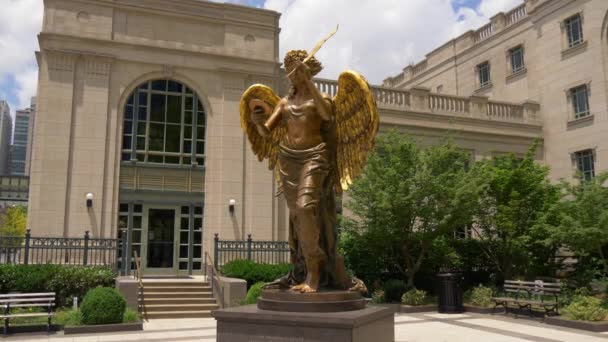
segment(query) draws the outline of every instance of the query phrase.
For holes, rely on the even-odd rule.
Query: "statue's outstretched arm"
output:
[[[262,106],[255,108],[252,113],[253,120],[256,125],[258,132],[262,137],[266,137],[277,127],[281,120],[282,112],[284,102],[282,99],[275,107],[270,117],[267,116],[266,111]]]

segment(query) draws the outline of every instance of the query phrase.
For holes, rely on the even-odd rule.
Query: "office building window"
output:
[[[575,119],[579,119],[587,116],[590,114],[589,109],[588,89],[587,85],[583,85],[570,89],[570,98],[573,106],[574,116]]]
[[[583,179],[588,181],[592,179],[595,175],[593,150],[589,149],[582,151],[576,152],[574,155],[575,160],[577,169],[581,174]]]
[[[511,49],[509,53],[510,57],[511,67],[511,72],[514,74],[519,72],[525,69],[524,58],[524,50],[522,46],[518,46],[518,47]]]
[[[490,66],[489,62],[485,62],[477,66],[479,81],[480,88],[482,88],[490,85],[491,84],[490,73]]]
[[[580,14],[571,17],[565,20],[564,23],[566,30],[567,37],[568,41],[568,46],[571,47],[577,46],[583,42],[582,18]]]

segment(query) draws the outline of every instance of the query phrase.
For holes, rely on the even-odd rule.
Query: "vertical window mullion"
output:
[[[132,127],[131,146],[131,162],[136,162],[137,160],[136,152],[137,148],[137,131],[139,111],[139,86],[134,90],[133,111]]]
[[[196,166],[198,163],[196,156],[197,152],[197,142],[198,136],[197,138],[198,116],[198,104],[199,100],[197,95],[193,94],[192,120],[192,124],[191,155],[192,160],[191,163]]]

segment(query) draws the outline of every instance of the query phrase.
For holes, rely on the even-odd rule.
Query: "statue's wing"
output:
[[[264,102],[268,105],[268,109],[265,115],[270,116],[275,107],[279,103],[280,99],[273,91],[272,89],[264,85],[256,84],[248,88],[242,96],[240,104],[241,125],[247,136],[254,154],[258,157],[259,161],[266,159],[270,160],[268,166],[270,170],[274,169],[277,161],[280,142],[285,133],[286,129],[282,124],[273,129],[269,136],[265,137],[259,134],[255,124],[251,120],[251,113],[253,109],[250,105],[251,100],[260,100]]]
[[[347,189],[354,179],[360,175],[363,170],[368,154],[373,148],[375,136],[379,126],[379,117],[376,104],[366,79],[361,75],[353,71],[345,71],[339,76],[337,93],[334,98],[337,147],[337,176],[340,180],[341,189]]]

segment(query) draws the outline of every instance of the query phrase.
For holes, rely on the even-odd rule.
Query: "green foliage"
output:
[[[141,321],[141,317],[139,313],[136,311],[129,308],[126,308],[126,309],[123,316],[123,323],[136,323]]]
[[[346,220],[342,226],[344,241],[341,246],[348,267],[366,282],[370,283],[387,273],[394,277],[407,278],[408,285],[413,286],[415,277],[432,249],[435,240],[443,236],[453,235],[453,230],[470,222],[473,208],[476,204],[475,188],[468,185],[468,176],[464,166],[469,160],[469,155],[448,142],[427,148],[421,148],[405,135],[392,132],[377,138],[375,152],[370,155],[363,175],[351,187],[348,193],[351,200],[345,205],[359,217],[354,220]]]
[[[405,305],[417,306],[422,305],[424,304],[426,299],[427,295],[426,291],[422,290],[412,289],[406,292],[405,292],[401,298],[401,303]]]
[[[561,311],[569,318],[574,320],[597,321],[604,320],[608,314],[608,311],[602,305],[602,300],[589,296],[576,296],[568,306],[564,307]]]
[[[10,240],[3,240],[2,242],[4,246],[11,245],[19,246],[23,242],[23,238],[26,234],[27,214],[27,206],[13,206],[5,209],[0,216],[0,236],[17,237],[20,239]]]
[[[265,282],[259,282],[257,283],[256,283],[248,290],[245,301],[246,304],[256,304],[258,299],[261,294],[262,289],[265,284]]]
[[[475,163],[471,169],[471,187],[478,191],[478,202],[475,213],[474,228],[482,245],[484,253],[488,255],[502,279],[510,279],[515,275],[537,276],[553,274],[556,267],[554,260],[559,244],[547,238],[549,234],[544,226],[538,224],[542,216],[559,198],[559,191],[548,179],[549,169],[535,162],[534,157],[537,147],[536,142],[522,159],[510,154],[497,157]]]
[[[287,274],[293,266],[289,264],[262,264],[247,260],[234,260],[227,263],[222,267],[220,272],[227,277],[237,278],[246,280],[249,289],[254,284],[260,282],[271,282]]]
[[[116,273],[108,267],[82,267],[55,265],[50,264],[40,265],[6,265],[0,265],[0,293],[21,292],[25,293],[30,292],[55,292],[57,302],[59,306],[69,306],[72,302],[72,297],[78,297],[80,301],[88,290],[100,286],[113,286]]]
[[[122,295],[114,288],[103,287],[100,287],[89,290],[84,298],[80,310],[82,313],[82,322],[88,325],[111,324],[122,323],[124,317],[126,306],[126,302]]]
[[[594,278],[598,278],[602,275],[608,275],[608,189],[605,185],[608,180],[608,173],[604,173],[587,182],[579,178],[578,183],[573,185],[565,182],[561,184],[562,199],[553,205],[551,209],[543,218],[541,226],[548,230],[553,240],[557,242],[568,246],[576,255],[579,260],[577,264],[577,275],[580,279],[579,285],[587,284]]]
[[[386,302],[385,295],[384,291],[381,289],[377,289],[372,293],[371,302],[375,304],[385,303]]]
[[[65,326],[79,326],[83,325],[82,319],[82,313],[79,309],[74,310],[71,309],[67,310],[63,310],[57,311],[54,318],[54,323]]]
[[[469,299],[470,303],[476,306],[485,307],[489,307],[492,303],[491,299],[493,295],[493,292],[491,288],[478,285],[480,286],[472,288],[470,294]]]
[[[409,288],[407,284],[404,281],[396,279],[391,279],[384,284],[383,287],[385,301],[389,303],[400,302],[402,296]]]

